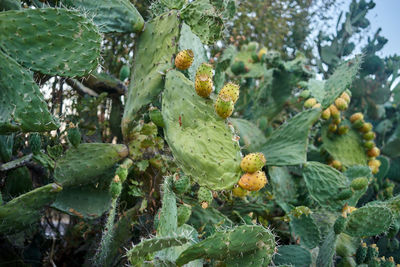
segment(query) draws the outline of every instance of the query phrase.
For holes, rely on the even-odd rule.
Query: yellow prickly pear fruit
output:
[[[360,129],[359,130],[360,132],[365,133],[366,133],[372,130],[373,127],[371,123],[364,123]]]
[[[258,59],[261,60],[264,54],[265,55],[267,52],[267,48],[264,47],[260,49],[258,53]]]
[[[240,86],[234,83],[230,82],[228,83],[226,83],[221,90],[220,89],[219,95],[226,95],[230,96],[234,104],[236,103],[239,97],[239,88]]]
[[[338,109],[342,111],[347,109],[348,107],[348,103],[343,99],[339,97],[339,99],[338,97],[335,101],[335,105]]]
[[[334,118],[332,121],[333,124],[339,125],[341,122],[341,118],[340,117],[338,118]]]
[[[336,106],[332,104],[333,105],[329,105],[331,106],[329,107],[332,118],[335,119],[340,118],[340,112]]]
[[[216,112],[221,118],[225,119],[231,115],[234,109],[234,104],[230,96],[226,95],[219,95],[214,105],[214,108]]]
[[[188,49],[187,50],[183,50],[179,52],[175,58],[175,66],[180,70],[185,70],[189,68],[193,62],[194,58],[194,54],[192,50]]]
[[[321,108],[321,104],[319,103],[316,104],[312,106],[313,109],[320,108]]]
[[[376,147],[374,147],[372,148],[367,151],[367,155],[370,157],[378,157],[380,154],[380,149]]]
[[[253,173],[259,170],[265,165],[266,161],[266,160],[263,154],[261,153],[251,153],[247,155],[242,159],[240,166],[243,171],[249,173]]]
[[[213,77],[213,70],[212,65],[211,65],[207,63],[202,63],[198,68],[196,72],[196,76],[202,75],[206,75],[211,78]]]
[[[208,98],[210,95],[212,91],[213,83],[212,79],[208,76],[203,74],[204,75],[200,75],[196,76],[195,81],[195,87],[196,93],[200,96],[204,98]]]
[[[349,104],[351,100],[350,96],[349,95],[347,92],[343,92],[340,96],[340,98],[341,98],[347,102],[347,104]]]
[[[317,100],[314,98],[311,98],[307,99],[304,103],[304,107],[307,108],[311,108],[315,105],[317,104]]]
[[[329,131],[333,133],[337,131],[337,124],[332,123],[330,124],[328,130],[329,128]]]
[[[264,172],[260,171],[256,172],[251,174],[252,173],[245,173],[240,179],[238,183],[240,187],[241,187],[246,190],[251,191],[257,191],[264,187],[265,186],[267,182],[267,178]]]
[[[358,112],[359,113],[355,113],[350,116],[350,121],[351,123],[355,123],[356,121],[361,120],[361,122],[364,118],[362,113]]]
[[[333,160],[331,164],[333,168],[338,169],[336,170],[341,170],[342,168],[342,164],[341,162],[337,160]]]
[[[322,113],[321,118],[325,120],[327,120],[331,117],[331,113],[329,108],[325,109]]]
[[[368,164],[371,170],[372,174],[375,174],[379,172],[379,167],[381,166],[381,162],[378,160],[376,160],[375,158],[370,160],[369,159]]]
[[[241,197],[239,198],[245,197],[248,193],[249,191],[246,190],[239,186],[235,186],[232,191],[234,196],[237,197]]]

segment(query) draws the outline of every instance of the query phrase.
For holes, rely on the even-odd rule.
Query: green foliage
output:
[[[278,265],[282,265],[286,264],[291,265],[295,267],[303,267],[310,266],[311,262],[312,261],[310,252],[300,246],[296,245],[286,245],[278,248],[278,253],[274,256],[273,260],[274,264]]]

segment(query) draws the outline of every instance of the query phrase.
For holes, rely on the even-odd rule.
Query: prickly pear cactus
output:
[[[239,144],[233,139],[233,135],[226,122],[215,114],[212,104],[212,100],[203,99],[195,93],[194,84],[177,71],[172,70],[167,73],[166,79],[165,90],[163,94],[162,111],[164,121],[166,125],[165,129],[166,139],[176,159],[186,174],[191,176],[196,182],[203,186],[218,190],[231,188],[238,181],[240,173],[240,164],[241,158]]]

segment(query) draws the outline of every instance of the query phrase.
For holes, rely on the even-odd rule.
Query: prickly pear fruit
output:
[[[251,54],[252,62],[255,63],[259,62],[258,54],[255,52],[254,52]]]
[[[357,120],[353,123],[353,127],[357,129],[360,129],[362,126],[363,128],[364,122],[363,120]]]
[[[250,174],[252,173],[245,173],[240,179],[238,183],[240,187],[241,187],[246,190],[251,191],[257,191],[264,187],[267,183],[267,179],[265,173],[262,171],[257,171],[257,172]]]
[[[214,105],[214,108],[216,112],[221,118],[225,119],[231,115],[234,109],[234,104],[230,96],[224,95],[219,95]]]
[[[314,98],[311,98],[307,99],[304,103],[304,107],[307,108],[311,108],[315,105],[317,104],[317,100]]]
[[[339,97],[339,99],[338,97],[335,101],[335,105],[338,109],[342,111],[347,109],[348,107],[348,103],[343,99]]]
[[[206,209],[211,203],[213,199],[213,196],[211,191],[205,187],[200,187],[198,191],[198,200],[200,204],[201,204],[203,209]]]
[[[120,194],[122,190],[122,184],[121,182],[117,182],[113,181],[110,186],[110,192],[113,199],[117,198]]]
[[[380,154],[380,149],[376,147],[374,147],[372,148],[367,151],[367,155],[370,157],[378,157]]]
[[[180,177],[179,178],[179,179],[174,181],[174,188],[177,194],[183,194],[187,192],[190,187],[190,179],[188,176],[184,175]]]
[[[364,143],[364,147],[369,150],[370,149],[371,149],[376,146],[374,142],[372,141],[367,141],[365,142]]]
[[[206,75],[211,78],[213,77],[213,70],[212,65],[211,65],[207,63],[202,63],[198,68],[196,72],[196,76],[202,75]]]
[[[248,191],[239,186],[235,186],[232,191],[234,196],[237,197],[241,198],[245,197],[248,193]]]
[[[246,72],[246,67],[243,61],[238,61],[234,62],[231,66],[231,70],[233,74],[238,75],[239,75]]]
[[[321,108],[321,103],[318,103],[314,105],[311,107],[314,109]]]
[[[128,175],[128,169],[123,167],[119,166],[116,171],[115,173],[121,181],[122,184],[126,179]]]
[[[325,109],[322,113],[321,118],[325,120],[326,120],[330,119],[331,115],[330,109],[329,108]]]
[[[346,226],[347,222],[347,218],[343,217],[344,216],[339,216],[336,220],[334,224],[334,231],[336,235],[338,235],[343,232]]]
[[[365,262],[369,263],[371,260],[377,257],[378,257],[379,253],[379,250],[377,246],[375,245],[377,244],[372,244],[368,247],[366,256],[365,261]]]
[[[119,74],[119,78],[121,81],[125,81],[125,79],[129,78],[130,73],[130,69],[128,65],[123,65],[120,70]]]
[[[219,94],[219,96],[224,95],[228,95],[232,100],[234,104],[236,103],[239,97],[239,90],[240,86],[234,83],[230,82],[227,82],[220,91]]]
[[[372,131],[370,131],[368,132],[363,135],[363,139],[367,141],[374,140],[376,136],[376,134]]]
[[[341,118],[340,117],[338,118],[333,118],[332,123],[338,125],[341,123]]]
[[[371,123],[364,123],[360,129],[358,130],[363,133],[367,133],[372,130],[373,127]]]
[[[343,135],[347,133],[349,131],[349,127],[347,125],[343,125],[339,127],[338,130],[339,135]]]
[[[192,210],[191,206],[185,204],[178,207],[177,212],[177,217],[178,227],[179,227],[186,223],[189,219],[191,215]]]
[[[71,122],[70,127],[68,130],[68,139],[71,144],[75,147],[78,147],[81,141],[81,135],[79,130],[77,126],[76,128]]]
[[[334,105],[330,105],[329,109],[330,109],[331,116],[333,119],[337,119],[340,118],[340,112],[336,106]]]
[[[153,107],[149,109],[149,116],[152,122],[159,127],[165,127],[164,121],[163,120],[161,111],[157,108],[155,107]]]
[[[310,97],[310,90],[303,90],[300,94],[300,98],[304,99],[308,99],[306,98]]]
[[[347,92],[343,92],[340,96],[340,98],[346,101],[348,105],[350,103],[351,99],[348,93]]]
[[[350,116],[350,121],[351,123],[355,123],[356,121],[361,120],[361,122],[364,118],[364,117],[362,113],[358,112],[359,113],[355,113]]]
[[[379,172],[379,168],[381,164],[381,162],[380,161],[375,159],[371,159],[368,163],[369,166],[371,170],[372,174],[377,174]]]
[[[245,172],[249,173],[253,173],[259,170],[265,165],[266,161],[265,156],[261,153],[250,153],[243,158],[240,164],[241,169]]]
[[[338,200],[345,200],[351,198],[353,195],[353,191],[350,189],[346,189],[342,191],[341,191],[337,197]]]
[[[195,87],[196,93],[200,96],[204,98],[208,98],[210,95],[212,91],[213,83],[212,79],[208,76],[203,74],[201,75],[197,75],[195,79]]]
[[[335,132],[337,131],[337,124],[331,123],[328,128],[330,132],[334,133]]]
[[[394,260],[394,258],[392,257],[390,257],[386,260],[385,261],[383,256],[381,259],[381,262],[380,267],[394,267],[396,266]]]
[[[264,47],[260,49],[258,53],[258,56],[259,60],[262,60],[263,56],[267,53],[267,48]]]
[[[358,264],[363,264],[366,258],[368,248],[367,247],[366,243],[363,243],[357,248],[356,253],[356,263]]]
[[[187,50],[183,50],[179,52],[175,58],[175,66],[180,70],[185,70],[189,68],[193,62],[194,58],[194,54],[192,50],[188,49]]]
[[[29,137],[29,145],[33,154],[37,154],[40,153],[41,145],[42,145],[41,140],[40,134],[36,133],[31,133]]]
[[[368,179],[364,177],[360,177],[353,180],[352,181],[350,185],[352,189],[358,191],[356,190],[361,190],[368,186]]]
[[[331,163],[332,167],[338,170],[341,170],[342,168],[342,163],[338,160],[333,160]]]

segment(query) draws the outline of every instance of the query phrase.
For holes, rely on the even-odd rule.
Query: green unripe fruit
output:
[[[304,107],[307,108],[312,108],[316,103],[317,105],[317,102],[315,98],[311,98],[307,99],[304,103]]]
[[[258,56],[256,52],[253,52],[251,55],[251,56],[253,63],[255,63],[259,62],[259,60]]]
[[[359,130],[360,132],[365,133],[369,132],[371,131],[373,127],[371,123],[364,123],[360,129]]]
[[[353,195],[353,191],[350,189],[346,189],[342,191],[341,191],[337,197],[338,200],[345,200],[351,198]]]
[[[117,182],[113,181],[110,186],[110,192],[113,199],[117,198],[120,194],[122,190],[122,184],[121,182]]]
[[[149,116],[152,122],[159,127],[165,127],[165,125],[162,116],[161,112],[158,108],[154,107],[149,110]]]
[[[372,244],[368,247],[367,252],[365,262],[369,263],[373,259],[377,257],[378,257],[379,253],[379,250],[377,246],[375,245],[377,244]]]
[[[244,197],[248,194],[249,191],[248,191],[244,189],[239,186],[235,186],[233,190],[232,188],[232,192],[235,197],[243,198]]]
[[[396,222],[397,223],[392,223],[392,225],[391,225],[387,234],[388,238],[394,238],[397,234],[399,231],[400,227],[398,223]]]
[[[179,227],[186,223],[189,219],[191,215],[192,210],[191,206],[185,205],[181,205],[183,206],[178,207],[177,212],[177,217],[178,227]]]
[[[376,258],[371,259],[368,263],[368,267],[381,267],[381,263],[380,259]]]
[[[352,179],[351,185],[350,185],[352,189],[357,190],[361,190],[368,186],[368,179],[364,177],[361,177],[357,178],[353,180]]]
[[[337,124],[332,123],[328,126],[330,127],[328,128],[330,132],[334,133],[335,131],[336,133],[337,128]]]
[[[234,104],[236,103],[239,97],[240,90],[239,92],[239,90],[240,86],[234,83],[230,82],[227,82],[220,91],[219,94],[219,96],[226,95],[230,97]]]
[[[250,153],[243,158],[240,164],[241,169],[245,172],[249,173],[253,173],[262,169],[266,162],[265,156],[261,153]]]
[[[331,115],[330,109],[329,108],[325,109],[322,113],[321,118],[325,120],[326,120],[330,119]]]
[[[380,267],[395,267],[395,263],[393,257],[389,257],[388,259],[384,261],[382,259]]]
[[[41,145],[42,145],[41,140],[41,138],[39,134],[37,133],[31,133],[29,137],[29,145],[31,149],[32,153],[36,155],[36,154],[40,153]]]
[[[116,171],[116,176],[117,174],[122,183],[125,181],[128,175],[128,169],[127,169],[123,167],[119,166]]]
[[[214,108],[218,116],[219,116],[224,119],[228,118],[232,113],[234,109],[234,102],[232,101],[230,96],[224,95],[219,95],[214,105]]]
[[[130,69],[128,65],[123,65],[120,70],[119,75],[119,79],[122,81],[124,81],[129,78],[130,74]]]
[[[368,132],[363,135],[363,139],[367,141],[369,141],[375,139],[376,135],[373,131],[370,131]]]
[[[253,52],[257,51],[257,50],[259,46],[259,45],[258,43],[253,41],[254,42],[249,42],[247,46],[247,50],[250,51],[255,51]]]
[[[364,147],[369,150],[370,149],[371,149],[376,146],[374,142],[372,141],[367,141],[365,142],[364,143]]]
[[[81,135],[79,129],[76,127],[70,127],[68,131],[68,139],[71,144],[75,147],[78,147],[81,141]]]
[[[198,194],[198,201],[202,206],[204,209],[208,207],[211,203],[213,199],[213,196],[211,191],[205,187],[200,187],[197,194]]]
[[[352,97],[352,92],[348,89],[346,89],[345,92],[346,93],[351,97]]]
[[[304,90],[300,93],[300,97],[304,99],[305,99],[309,98],[311,93],[310,90]]]
[[[347,125],[343,125],[339,127],[338,130],[339,135],[343,135],[347,133],[349,131],[349,127]]]
[[[357,120],[353,123],[353,127],[357,129],[360,129],[362,126],[363,128],[364,122],[363,120]]]
[[[245,65],[243,61],[238,61],[234,62],[231,66],[231,70],[233,74],[238,75],[239,75],[246,72],[246,70]]]
[[[342,111],[347,109],[348,108],[348,104],[347,103],[344,99],[340,98],[338,98],[335,100],[335,104],[338,109]]]
[[[362,113],[358,112],[359,113],[355,113],[350,116],[350,122],[353,123],[359,120],[363,121],[364,117]]]
[[[343,232],[346,226],[347,222],[347,218],[343,217],[344,216],[339,216],[335,222],[334,225],[334,231],[336,235],[338,235]]]
[[[368,250],[366,243],[363,243],[357,248],[356,253],[356,262],[357,264],[361,264],[365,261],[367,253],[367,248]]]
[[[207,63],[202,63],[198,68],[196,72],[196,76],[203,75],[205,75],[212,79],[213,76],[213,69],[212,65],[211,65]]]
[[[183,174],[178,180],[174,181],[174,188],[176,192],[176,193],[180,194],[184,194],[185,193],[189,190],[190,186],[190,179],[188,176],[184,175]]]

